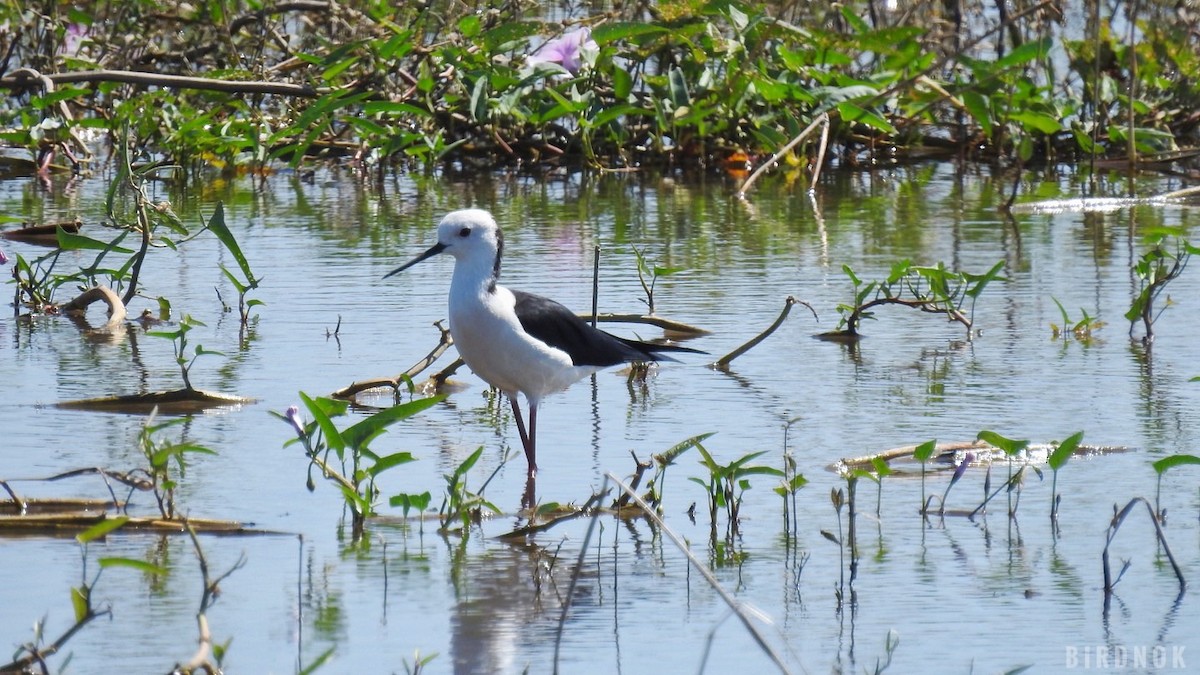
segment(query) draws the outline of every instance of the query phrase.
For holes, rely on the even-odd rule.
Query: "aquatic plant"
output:
[[[1068,461],[1083,438],[1083,432],[1080,431],[1055,444],[1054,449],[1049,453],[1047,462],[1052,471],[1052,503],[1050,517],[1053,524],[1057,524],[1059,506],[1061,499],[1056,490],[1058,472]]]
[[[730,539],[739,531],[739,514],[743,493],[750,488],[749,476],[756,475],[783,476],[783,472],[775,467],[750,465],[751,461],[763,455],[765,451],[747,453],[725,465],[720,464],[698,440],[694,445],[702,456],[701,464],[709,471],[706,479],[690,477],[689,480],[703,487],[708,498],[712,541],[716,543],[718,511],[724,509],[726,516],[726,540]]]
[[[1006,280],[1000,274],[1005,261],[999,261],[983,275],[950,271],[941,263],[931,266],[917,266],[905,258],[895,263],[886,279],[866,283],[847,265],[841,266],[855,290],[852,303],[839,304],[837,308],[841,318],[837,327],[842,336],[858,337],[861,319],[874,317],[873,308],[886,305],[897,305],[944,316],[965,326],[969,340],[972,334],[974,302],[992,280]]]
[[[175,490],[178,486],[178,480],[172,476],[170,469],[172,461],[176,465],[181,479],[185,474],[187,465],[184,458],[189,453],[216,455],[216,452],[204,446],[181,439],[173,442],[161,440],[158,435],[165,429],[186,422],[187,418],[178,418],[155,424],[157,409],[150,414],[139,433],[138,445],[148,464],[147,475],[159,510],[163,518],[169,520],[175,519],[178,515],[175,502]]]
[[[88,564],[89,556],[89,544],[110,534],[124,526],[130,519],[126,515],[103,519],[75,536],[75,540],[80,547],[83,583],[70,589],[70,601],[73,611],[74,623],[56,639],[48,643],[44,632],[46,617],[33,622],[34,635],[32,641],[19,645],[15,650],[10,663],[0,665],[0,673],[48,672],[47,661],[62,649],[68,641],[89,623],[99,617],[112,615],[111,605],[99,609],[94,603],[95,590],[104,571],[111,568],[130,568],[151,576],[162,576],[167,574],[167,569],[142,560],[120,557],[99,557],[96,572],[89,580]],[[70,661],[69,655],[64,665]]]
[[[1190,465],[1200,465],[1200,457],[1188,454],[1174,454],[1155,461],[1152,466],[1157,476],[1154,514],[1161,524],[1166,522],[1166,509],[1161,506],[1161,487],[1163,478],[1168,471],[1175,467]]]
[[[1010,518],[1015,517],[1020,495],[1019,489],[1024,475],[1025,465],[1014,475],[1013,470],[1013,461],[1015,457],[1023,452],[1030,444],[1030,440],[1020,440],[1010,439],[995,432],[984,429],[977,435],[977,439],[1001,450],[1006,455],[1008,472],[1007,480],[981,503],[972,513],[972,517],[980,510],[1001,490],[1005,490],[1008,498],[1008,514]],[[1018,494],[1015,503],[1012,495],[1015,490]]]
[[[921,501],[919,513],[923,515],[927,514],[929,504],[926,495],[926,473],[927,463],[934,453],[937,444],[936,439],[932,439],[920,444],[914,449],[913,456],[921,465]]]
[[[655,474],[647,484],[646,501],[654,507],[658,513],[662,513],[665,488],[665,478],[667,470],[675,461],[687,451],[695,447],[708,438],[716,432],[709,432],[691,437],[680,442],[660,453],[656,453],[651,456],[655,466]]]
[[[1105,323],[1097,318],[1090,316],[1086,310],[1080,309],[1082,316],[1078,321],[1072,319],[1061,303],[1057,299],[1051,298],[1059,310],[1062,318],[1062,326],[1051,323],[1052,338],[1057,339],[1061,338],[1065,340],[1072,338],[1085,343],[1090,342],[1093,336],[1093,332],[1103,327]]]
[[[188,344],[187,335],[195,326],[205,326],[204,323],[186,314],[175,324],[174,330],[158,330],[146,332],[149,336],[165,338],[172,341],[176,361],[180,370],[185,389],[195,391],[190,379],[190,371],[196,360],[202,356],[211,355],[224,355],[221,351],[207,350],[200,344],[196,345],[190,357],[187,351]]]
[[[1105,611],[1107,612],[1108,600],[1117,584],[1132,565],[1128,559],[1124,561],[1121,569],[1114,579],[1111,573],[1109,561],[1109,549],[1116,536],[1129,514],[1138,503],[1144,504],[1154,527],[1157,539],[1167,557],[1178,580],[1181,598],[1186,588],[1186,582],[1181,570],[1172,553],[1166,539],[1160,523],[1154,512],[1153,507],[1143,497],[1133,497],[1120,511],[1115,503],[1113,507],[1113,517],[1107,530],[1105,546],[1102,553],[1105,600]]]
[[[845,580],[845,551],[846,545],[843,537],[842,510],[846,503],[846,492],[841,488],[831,488],[830,498],[837,517],[837,534],[832,533],[826,530],[820,530],[822,536],[839,547],[839,583],[834,592],[840,606],[844,596]]]
[[[466,479],[467,474],[474,466],[482,454],[483,446],[480,446],[457,466],[450,474],[444,474],[446,489],[443,503],[438,513],[443,532],[452,531],[457,524],[461,532],[466,532],[472,522],[478,522],[482,515],[483,509],[487,509],[493,513],[501,513],[500,509],[490,502],[483,498],[482,494],[487,485],[487,481],[476,491],[469,490]]]
[[[258,288],[261,279],[256,277],[235,238],[225,222],[223,203],[218,202],[215,210],[208,222],[205,229],[212,232],[231,254],[234,258],[243,277],[237,276],[222,264],[218,267],[238,292],[238,303],[239,315],[242,325],[246,325],[249,319],[249,312],[251,308],[265,304],[262,300],[256,299],[246,300],[249,292]]]
[[[313,421],[306,423],[297,406],[293,406],[283,413],[271,411],[272,415],[284,421],[292,427],[295,436],[283,445],[301,444],[309,461],[308,490],[314,490],[313,467],[319,468],[324,478],[338,486],[352,515],[352,535],[355,542],[361,539],[366,519],[375,514],[374,504],[379,492],[376,486],[376,478],[386,471],[416,459],[411,453],[403,451],[381,456],[369,448],[370,444],[392,424],[409,418],[443,400],[442,395],[417,399],[381,410],[341,430],[333,422],[334,418],[346,414],[349,404],[345,401],[321,397],[312,398],[300,391],[300,397]],[[337,457],[340,469],[329,460],[331,451]]]
[[[1159,296],[1169,283],[1181,275],[1193,254],[1200,252],[1200,248],[1193,245],[1184,237],[1186,232],[1183,228],[1160,226],[1149,229],[1144,235],[1144,241],[1151,246],[1133,266],[1133,271],[1139,282],[1139,290],[1124,317],[1130,321],[1129,335],[1132,339],[1137,322],[1141,322],[1143,329],[1142,342],[1149,345],[1153,340],[1153,325],[1167,307],[1154,310]],[[1167,306],[1171,302],[1168,295]]]
[[[784,531],[789,534],[794,542],[798,536],[799,512],[797,504],[796,495],[808,482],[804,475],[797,470],[797,462],[788,445],[788,436],[792,426],[801,419],[797,417],[788,421],[784,426],[783,453],[783,467],[780,484],[773,489],[783,499],[784,513]]]
[[[659,278],[673,275],[684,269],[679,267],[667,267],[649,263],[646,258],[644,248],[633,247],[633,251],[636,259],[638,276],[639,281],[645,295],[641,302],[647,305],[647,312],[650,316],[655,314],[655,302],[654,293],[656,284]],[[649,276],[649,282],[646,281]]]

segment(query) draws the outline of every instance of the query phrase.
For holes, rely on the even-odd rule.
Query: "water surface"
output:
[[[600,308],[612,312],[642,311],[634,250],[681,272],[657,281],[657,312],[713,331],[691,343],[711,356],[685,357],[632,384],[619,368],[604,372],[544,401],[539,418],[540,500],[582,504],[605,480],[688,437],[716,431],[704,446],[722,463],[762,450],[758,463],[782,467],[785,438],[810,484],[800,492],[797,539],[788,540],[773,477],[752,477],[733,550],[711,548],[699,455],[692,451],[666,474],[664,517],[739,600],[758,610],[757,626],[795,672],[873,670],[891,630],[899,634],[896,671],[995,672],[1033,663],[1035,672],[1058,672],[1102,647],[1192,652],[1200,622],[1192,597],[1181,598],[1143,512],[1135,514],[1114,545],[1113,557],[1133,564],[1105,613],[1100,558],[1113,504],[1155,494],[1154,459],[1195,451],[1200,424],[1199,282],[1190,270],[1173,284],[1151,353],[1129,340],[1124,314],[1137,287],[1129,267],[1146,248],[1140,233],[1153,224],[1191,226],[1197,211],[1185,206],[1137,206],[1108,213],[1061,212],[1004,218],[996,209],[1012,186],[982,172],[929,164],[878,172],[827,174],[816,193],[764,180],[745,203],[727,181],[629,176],[496,176],[481,180],[393,176],[378,184],[341,170],[319,171],[311,182],[281,173],[260,189],[238,182],[159,191],[190,224],[203,223],[218,202],[262,284],[248,331],[220,305],[236,297],[216,265],[234,263],[212,236],[151,255],[132,315],[168,296],[175,310],[205,322],[190,339],[226,355],[201,358],[191,374],[196,386],[255,398],[257,403],[197,416],[170,431],[219,454],[191,457],[178,499],[193,516],[237,519],[287,536],[201,539],[212,570],[245,564],[225,580],[209,620],[230,672],[292,673],[332,648],[323,672],[398,672],[429,655],[428,672],[552,671],[560,614],[589,521],[575,520],[517,546],[493,538],[514,526],[526,469],[508,407],[465,368],[447,401],[392,429],[372,445],[381,454],[410,451],[420,460],[381,476],[386,521],[370,526],[369,545],[352,546],[340,496],[330,483],[306,490],[307,464],[285,425],[266,414],[357,381],[401,373],[434,347],[453,261],[436,259],[384,281],[383,275],[430,245],[441,214],[467,205],[491,209],[506,232],[503,283],[554,297],[578,311],[590,307],[593,247],[601,246]],[[670,541],[648,524],[602,518],[589,542],[561,637],[561,672],[682,672],[769,671],[770,660]],[[201,588],[196,559],[187,538],[120,534],[81,551],[72,538],[13,538],[0,545],[0,634],[13,645],[28,641],[38,618],[54,638],[71,624],[70,590],[107,555],[149,560],[170,570],[159,580],[125,569],[105,570],[94,591],[114,616],[91,624],[66,644],[75,671],[162,672],[193,653]],[[178,387],[171,343],[133,329],[118,341],[91,341],[61,317],[0,320],[2,479],[33,478],[93,465],[129,470],[142,461],[136,441],[145,417],[59,410],[56,401]],[[840,550],[821,534],[839,530],[829,491],[846,483],[824,467],[838,459],[925,441],[971,440],[982,428],[1043,443],[1083,429],[1087,444],[1129,446],[1130,452],[1070,462],[1060,475],[1061,537],[1050,536],[1050,482],[1028,477],[1015,522],[998,502],[985,519],[921,522],[919,480],[885,478],[877,519],[875,484],[859,485],[859,576],[838,601]],[[856,350],[810,337],[833,328],[852,291],[843,264],[867,281],[881,278],[902,258],[981,273],[1003,259],[1007,281],[990,284],[975,306],[976,337],[936,316],[883,307]],[[440,504],[443,477],[479,446],[485,450],[469,481],[477,487],[512,453],[485,493],[504,512],[462,538],[438,536],[435,522],[401,523],[387,496],[429,490]],[[80,217],[98,238],[107,182],[101,176],[74,183],[0,182],[3,214],[44,222]],[[1200,571],[1195,470],[1182,467],[1162,483],[1171,546],[1190,580]],[[774,335],[721,372],[706,366],[772,323],[789,294],[814,305],[819,322],[800,306]],[[1083,179],[1053,174],[1026,178],[1019,188],[1028,199],[1084,197]],[[1078,320],[1082,309],[1107,323],[1091,342],[1053,340],[1050,325],[1062,321],[1055,298]],[[100,478],[12,485],[25,495],[106,496]],[[949,496],[953,508],[974,508],[983,493],[984,471],[972,469]],[[1176,180],[1140,177],[1135,189],[1145,195],[1184,187]],[[45,250],[5,241],[4,252],[34,258]],[[647,326],[613,326],[622,335],[656,336]],[[1122,197],[1129,186],[1107,177],[1100,189]],[[67,255],[60,266],[90,262],[83,253]],[[148,514],[153,499],[137,494],[135,507]],[[927,487],[940,495],[948,478],[942,474]]]

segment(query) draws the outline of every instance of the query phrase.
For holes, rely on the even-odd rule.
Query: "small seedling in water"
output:
[[[197,326],[205,326],[205,324],[185,314],[179,321],[175,330],[148,331],[147,335],[164,338],[172,340],[177,363],[181,369],[181,373],[185,388],[189,391],[194,391],[189,376],[190,370],[198,358],[205,355],[223,355],[222,352],[204,349],[202,345],[197,344],[193,355],[189,358],[187,354],[188,341],[186,336],[190,330]]]
[[[1050,517],[1053,524],[1057,525],[1058,509],[1061,498],[1056,492],[1057,476],[1059,470],[1069,459],[1083,438],[1083,432],[1080,431],[1064,440],[1049,454],[1047,462],[1052,471],[1052,505]]]
[[[442,531],[450,531],[452,523],[459,522],[464,533],[473,521],[479,521],[482,509],[486,508],[495,513],[501,513],[497,507],[482,497],[482,487],[478,493],[470,491],[467,486],[466,475],[479,459],[483,450],[482,445],[449,474],[445,474],[446,494],[439,513]]]
[[[738,532],[739,512],[743,494],[750,486],[748,476],[753,475],[783,476],[783,472],[773,467],[761,466],[750,466],[749,462],[766,453],[762,451],[749,453],[726,465],[720,465],[706,449],[698,441],[695,445],[702,456],[702,464],[710,471],[707,481],[693,476],[689,479],[705,488],[709,498],[711,533],[715,544],[716,532],[717,510],[724,507],[727,517],[726,539],[730,539]]]
[[[1168,470],[1176,466],[1193,465],[1200,465],[1200,457],[1188,454],[1176,454],[1155,461],[1152,465],[1157,475],[1155,507],[1155,514],[1159,522],[1165,523],[1167,510],[1161,507],[1161,485],[1163,477]]]
[[[362,537],[366,518],[374,514],[374,502],[377,497],[376,478],[384,471],[415,460],[411,453],[401,452],[381,456],[369,449],[369,444],[392,424],[410,417],[440,402],[445,397],[437,396],[414,400],[382,410],[340,431],[333,423],[333,419],[347,412],[348,402],[321,397],[311,398],[301,391],[300,396],[313,420],[306,423],[295,405],[282,414],[272,411],[273,415],[292,426],[296,437],[286,442],[285,446],[298,442],[302,444],[309,462],[308,490],[316,489],[312,474],[313,466],[320,468],[323,476],[340,487],[346,504],[351,509],[353,538],[357,543]],[[341,465],[341,471],[331,465],[329,455],[333,451]]]
[[[921,506],[919,512],[924,516],[928,511],[928,501],[926,497],[925,483],[927,463],[934,453],[937,444],[936,439],[932,439],[919,445],[915,448],[913,456],[921,465]]]
[[[643,301],[647,306],[649,315],[655,315],[655,303],[654,294],[657,281],[660,277],[665,277],[680,272],[684,268],[666,267],[649,264],[646,259],[644,249],[635,248],[633,250],[636,258],[639,281],[646,296]],[[649,282],[646,281],[649,276]]]
[[[1059,309],[1062,319],[1062,326],[1051,323],[1052,338],[1056,340],[1060,338],[1066,340],[1072,338],[1084,343],[1091,342],[1093,331],[1098,330],[1103,327],[1105,323],[1089,315],[1086,310],[1081,308],[1082,318],[1077,321],[1071,319],[1064,307],[1057,299],[1052,297],[1053,301]]]
[[[140,431],[138,441],[139,446],[149,465],[147,472],[160,513],[164,519],[169,520],[176,518],[177,512],[175,505],[175,489],[179,482],[171,476],[170,465],[173,458],[182,479],[186,469],[184,458],[185,453],[198,453],[216,455],[215,451],[203,446],[182,440],[175,442],[164,442],[156,437],[158,433],[169,427],[185,422],[187,418],[179,418],[155,425],[157,408],[155,408]]]
[[[1013,461],[1014,457],[1025,450],[1029,446],[1030,440],[1016,440],[1007,438],[993,431],[984,430],[978,434],[977,439],[985,442],[999,449],[1006,455],[1008,462],[1008,477],[1004,486],[1009,498],[1008,513],[1010,517],[1014,517],[1017,506],[1013,503],[1012,492],[1019,484],[1023,476],[1024,465],[1015,477],[1013,473]],[[1018,505],[1019,503],[1019,491],[1018,493]],[[989,497],[984,504],[991,498]]]
[[[1133,268],[1134,273],[1140,281],[1140,290],[1124,317],[1130,321],[1129,335],[1132,339],[1135,326],[1140,321],[1143,326],[1142,342],[1149,345],[1153,340],[1153,325],[1166,307],[1155,311],[1154,306],[1158,297],[1168,284],[1181,275],[1193,254],[1200,253],[1200,249],[1183,238],[1187,231],[1178,227],[1154,227],[1145,234],[1145,241],[1151,245],[1150,250],[1143,254]],[[1174,242],[1174,251],[1169,251],[1163,244],[1169,238]],[[1167,306],[1171,302],[1168,295]]]

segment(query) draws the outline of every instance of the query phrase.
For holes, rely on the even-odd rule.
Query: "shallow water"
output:
[[[546,672],[554,668],[556,632],[589,521],[565,523],[516,546],[494,538],[520,522],[513,514],[490,519],[464,539],[437,535],[435,521],[402,523],[386,497],[429,490],[440,504],[444,475],[481,445],[485,449],[468,480],[477,488],[512,451],[485,494],[508,515],[519,508],[525,468],[508,408],[466,369],[447,401],[391,429],[371,446],[381,454],[410,450],[420,460],[381,475],[384,521],[370,525],[369,546],[352,546],[338,491],[326,482],[305,490],[308,466],[287,427],[267,414],[360,379],[396,375],[436,344],[453,261],[436,259],[385,281],[383,275],[430,245],[441,214],[468,205],[491,209],[506,232],[504,284],[552,296],[577,310],[590,308],[593,246],[601,245],[600,310],[641,312],[633,248],[683,272],[658,280],[657,312],[713,331],[689,344],[710,353],[658,367],[643,384],[611,369],[544,401],[539,418],[539,499],[583,504],[609,473],[624,477],[642,460],[698,433],[717,432],[704,445],[722,463],[761,450],[757,463],[781,467],[785,424],[796,417],[786,442],[810,482],[799,494],[798,537],[788,542],[773,477],[751,476],[733,552],[711,548],[704,490],[688,478],[708,478],[694,449],[669,470],[663,486],[666,521],[740,601],[759,610],[754,623],[793,671],[863,672],[884,659],[889,630],[900,635],[892,660],[895,672],[996,672],[1031,663],[1038,673],[1096,664],[1102,647],[1127,649],[1121,672],[1153,670],[1154,646],[1192,668],[1200,619],[1192,596],[1182,597],[1143,511],[1135,512],[1114,543],[1113,561],[1133,561],[1106,614],[1100,556],[1114,503],[1155,494],[1154,459],[1195,450],[1200,426],[1199,282],[1191,269],[1171,285],[1151,355],[1129,341],[1124,314],[1136,287],[1128,268],[1145,248],[1139,233],[1154,224],[1192,225],[1197,210],[1179,205],[1140,205],[1108,213],[1030,213],[1009,224],[996,210],[1011,186],[980,172],[933,165],[826,176],[816,195],[766,181],[743,204],[731,182],[615,176],[494,177],[473,182],[403,176],[372,184],[346,171],[319,171],[311,182],[281,173],[261,188],[214,182],[181,194],[159,186],[185,220],[198,225],[224,200],[228,222],[263,284],[248,334],[220,306],[236,297],[216,264],[235,264],[210,235],[151,256],[132,316],[167,295],[175,309],[205,322],[190,338],[225,355],[201,358],[191,376],[198,387],[256,398],[257,403],[193,417],[167,433],[217,450],[217,456],[190,456],[178,501],[191,516],[237,519],[285,536],[201,538],[212,571],[245,564],[226,579],[209,619],[229,672],[292,673],[332,648],[323,672],[398,672],[429,655],[428,672]],[[598,520],[561,634],[561,672],[769,671],[769,657],[674,545],[646,522]],[[2,479],[42,477],[80,467],[134,468],[143,417],[59,410],[58,401],[179,386],[170,342],[131,331],[113,343],[90,341],[65,319],[0,320]],[[840,549],[821,535],[840,527],[828,493],[846,482],[824,468],[833,461],[928,440],[971,440],[982,428],[1043,443],[1083,429],[1087,444],[1130,446],[1131,452],[1071,461],[1060,473],[1061,537],[1050,536],[1050,482],[1029,475],[1012,523],[998,500],[985,519],[921,522],[919,479],[885,478],[876,519],[876,485],[859,484],[859,572],[839,604]],[[102,556],[141,558],[168,568],[166,579],[119,568],[104,570],[94,594],[114,612],[80,631],[66,646],[74,671],[162,672],[194,652],[201,581],[190,541],[118,534],[87,548],[87,579]],[[838,303],[851,299],[843,264],[868,281],[884,277],[900,257],[980,273],[1004,259],[1008,281],[992,283],[974,306],[978,337],[967,343],[962,326],[899,308],[881,308],[856,351],[810,337],[836,327]],[[45,615],[51,638],[70,626],[69,591],[85,574],[79,545],[69,538],[24,537],[0,545],[0,636],[14,646],[32,638],[31,625]],[[98,177],[78,184],[0,181],[1,213],[42,222],[81,217],[97,238],[106,182]],[[1170,545],[1189,580],[1200,570],[1195,469],[1170,471],[1163,483]],[[772,323],[789,294],[814,305],[820,321],[799,305],[774,335],[721,372],[706,366]],[[1052,339],[1050,324],[1062,322],[1054,297],[1078,320],[1081,308],[1107,323],[1090,343]],[[1046,174],[1022,183],[1024,200],[1085,197],[1080,178]],[[11,482],[21,494],[105,497],[99,477],[49,483]],[[948,507],[971,509],[981,500],[985,470],[971,469],[949,495]],[[1176,180],[1139,177],[1139,195],[1179,189]],[[45,250],[3,241],[5,253],[35,257]],[[647,326],[608,326],[623,335],[656,336]],[[1101,183],[1106,195],[1125,196],[1127,185],[1113,178]],[[940,495],[949,478],[938,474],[926,489]],[[135,507],[149,513],[153,499],[136,494]]]

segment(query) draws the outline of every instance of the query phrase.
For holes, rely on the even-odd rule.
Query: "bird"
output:
[[[677,361],[663,352],[704,352],[679,345],[657,344],[616,336],[596,328],[558,302],[542,296],[499,285],[504,243],[503,232],[490,212],[482,209],[462,209],[447,213],[437,226],[437,244],[384,276],[385,280],[439,254],[447,253],[455,259],[448,297],[449,332],[462,360],[475,374],[509,398],[527,461],[529,482],[536,476],[536,430],[538,405],[545,396],[565,389],[577,381],[604,368],[630,362]],[[523,395],[528,405],[528,427],[523,421],[517,395]]]

